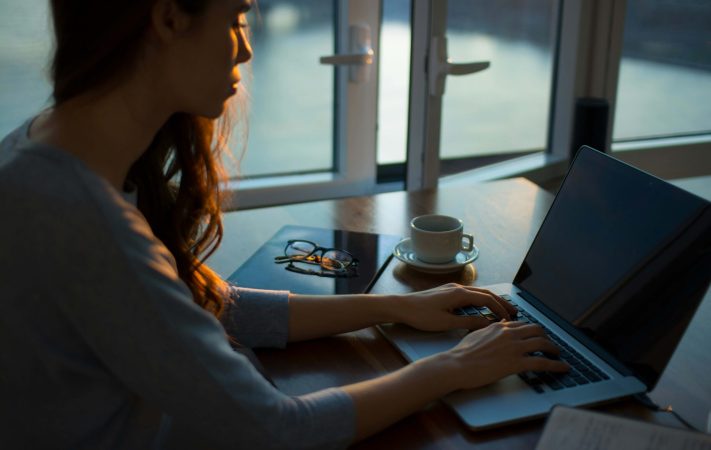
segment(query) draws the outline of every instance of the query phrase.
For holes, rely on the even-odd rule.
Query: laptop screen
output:
[[[590,148],[582,148],[568,173],[514,281],[516,285],[558,315],[619,360],[648,385],[655,384],[707,288],[711,271],[709,245],[711,229],[706,201]]]

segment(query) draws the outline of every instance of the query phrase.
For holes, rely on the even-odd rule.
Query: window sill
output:
[[[536,183],[541,184],[552,178],[560,176],[567,170],[567,159],[543,152],[524,156],[449,176],[444,177],[440,179],[440,186],[452,186],[517,177],[524,177]]]
[[[699,134],[701,135],[681,136],[656,138],[640,139],[629,141],[612,143],[612,152],[623,152],[639,150],[645,150],[667,148],[665,149],[676,148],[683,148],[693,146],[705,146],[707,149],[711,144],[711,134]]]
[[[616,143],[612,145],[612,156],[617,158],[663,179],[671,179],[711,175],[711,136],[706,135],[675,137]],[[524,177],[535,183],[543,186],[564,176],[568,168],[568,159],[548,153],[541,152],[441,178],[440,185],[445,186],[491,181],[505,178]]]
[[[332,199],[358,195],[366,195],[372,193],[373,183],[368,180],[350,180],[331,172],[278,176],[238,180],[230,180],[226,185],[225,190],[231,194],[223,205],[223,211],[243,210],[254,208]]]

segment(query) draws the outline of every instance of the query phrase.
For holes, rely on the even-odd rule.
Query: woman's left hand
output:
[[[482,328],[491,323],[489,319],[479,316],[474,317],[455,315],[454,310],[458,308],[471,305],[488,307],[499,319],[512,320],[517,314],[516,308],[488,290],[454,283],[450,283],[432,289],[411,293],[398,298],[397,303],[399,322],[424,331],[441,331],[462,328],[472,330]]]

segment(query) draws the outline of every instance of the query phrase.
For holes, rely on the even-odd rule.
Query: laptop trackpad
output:
[[[405,325],[388,323],[379,325],[378,326],[383,334],[395,347],[399,349],[408,360],[412,362],[450,349],[457,345],[470,331],[465,329],[460,329],[443,332],[426,332],[414,329]]]
[[[481,388],[453,393],[444,398],[444,402],[454,409],[455,411],[468,426],[475,429],[481,429],[545,415],[553,405],[545,396],[537,393],[528,386],[515,374],[502,379],[497,382]]]

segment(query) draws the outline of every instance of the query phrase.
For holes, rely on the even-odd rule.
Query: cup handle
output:
[[[465,233],[462,236],[462,241],[467,240],[468,242],[466,246],[463,241],[462,244],[461,250],[468,252],[472,251],[473,249],[474,244],[473,243],[474,239],[473,235]]]

